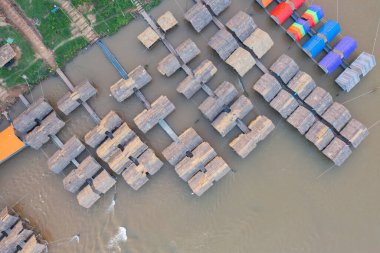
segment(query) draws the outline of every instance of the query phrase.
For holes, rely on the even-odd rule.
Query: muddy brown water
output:
[[[148,51],[135,38],[148,25],[139,18],[105,41],[128,72],[139,64],[146,65],[154,81],[141,90],[151,102],[165,94],[176,106],[176,111],[166,119],[178,134],[192,126],[237,171],[225,177],[200,198],[193,196],[188,187],[168,164],[136,193],[120,177],[115,188],[110,191],[90,210],[81,209],[73,195],[63,189],[63,175],[53,175],[47,168],[47,158],[57,150],[51,142],[44,146],[42,151],[27,149],[0,166],[0,206],[10,205],[39,228],[44,237],[51,242],[49,251],[53,253],[74,252],[129,252],[133,253],[164,252],[202,253],[223,252],[289,252],[293,253],[346,252],[380,252],[380,171],[380,124],[376,124],[380,119],[380,89],[363,97],[358,96],[379,86],[380,68],[376,68],[350,93],[341,92],[331,77],[326,77],[253,1],[234,0],[232,6],[220,16],[224,23],[239,10],[245,10],[250,13],[261,28],[269,32],[275,42],[274,48],[264,57],[263,61],[267,67],[284,52],[295,58],[303,70],[311,74],[318,84],[337,96],[335,101],[344,102],[354,116],[371,128],[370,135],[343,166],[331,168],[333,164],[267,105],[263,99],[252,91],[252,85],[261,75],[257,67],[244,77],[244,85],[255,106],[254,112],[247,116],[248,121],[260,113],[270,117],[277,125],[275,130],[245,161],[238,158],[228,146],[229,141],[239,133],[236,129],[225,138],[221,138],[206,119],[202,117],[197,107],[206,96],[201,91],[189,101],[175,91],[175,87],[186,75],[180,70],[171,78],[163,78],[156,69],[157,64],[168,52],[161,42]],[[136,98],[132,98],[123,103],[117,103],[109,94],[109,86],[120,78],[117,73],[104,57],[98,47],[92,45],[66,66],[65,71],[75,84],[88,77],[98,89],[99,94],[89,102],[101,117],[113,108],[134,128],[133,119],[143,108]],[[338,12],[336,2],[317,0],[313,3],[323,5],[327,18],[340,19],[343,34],[357,37],[360,51],[372,52],[380,11],[380,2],[376,0],[357,1],[351,0],[340,0]],[[203,52],[190,64],[193,68],[204,59],[209,58],[218,66],[218,75],[209,83],[214,89],[223,79],[237,83],[237,76],[207,47],[207,41],[217,30],[216,25],[209,25],[200,36],[183,20],[183,13],[193,2],[185,0],[167,0],[151,12],[155,18],[167,10],[172,11],[179,21],[179,26],[169,33],[168,38],[175,46],[190,36]],[[63,117],[67,125],[58,135],[64,142],[74,134],[81,137],[95,125],[82,108],[67,117]],[[51,77],[33,90],[31,100],[43,95],[54,104],[68,89],[57,77]],[[169,137],[157,127],[142,138],[159,154],[170,142]],[[119,226],[127,229],[128,240],[119,244],[113,249],[108,248],[109,240],[117,233]],[[18,104],[11,113],[16,116],[24,107]],[[380,40],[373,51],[380,60]],[[108,212],[114,196],[116,196],[114,211]],[[79,244],[73,237],[79,235]]]

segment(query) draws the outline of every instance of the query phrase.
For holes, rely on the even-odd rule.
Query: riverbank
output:
[[[38,1],[20,0],[15,0],[14,4],[18,6],[22,15],[28,20],[30,26],[34,28],[48,50],[50,50],[58,67],[63,67],[79,53],[82,49],[86,47],[89,43],[80,31],[70,19],[63,9],[59,8],[64,1],[60,1],[42,0]],[[0,69],[0,83],[3,88],[3,95],[0,95],[1,111],[10,106],[9,97],[4,91],[10,91],[10,88],[27,85],[32,86],[39,83],[54,73],[54,66],[48,63],[33,48],[19,31],[14,28],[11,21],[6,19],[4,14],[2,25],[0,29],[0,37],[4,43],[10,39],[12,46],[17,53],[16,58],[6,67]],[[115,33],[122,27],[128,24],[133,18],[132,14],[136,9],[129,0],[119,0],[111,2],[104,0],[73,0],[72,4],[86,19],[92,28],[102,37],[108,36]],[[158,5],[161,0],[152,0],[143,2],[148,10]],[[15,89],[12,89],[14,94]]]

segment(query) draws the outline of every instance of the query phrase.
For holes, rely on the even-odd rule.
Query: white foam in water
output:
[[[126,242],[127,240],[127,232],[125,227],[119,227],[118,230],[118,232],[109,240],[107,248],[110,249],[118,249],[120,252],[121,250],[119,244],[122,242]]]
[[[75,242],[79,243],[80,239],[79,235],[77,235],[73,236],[70,240],[70,242]]]
[[[111,203],[107,209],[106,212],[108,213],[112,213],[114,210],[114,206],[115,208],[116,201],[113,199]]]

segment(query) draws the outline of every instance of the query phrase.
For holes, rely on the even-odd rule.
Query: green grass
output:
[[[112,1],[108,0],[72,0],[73,5],[77,7],[80,5],[87,3],[88,4],[92,4],[95,8],[90,12],[85,14],[92,14],[96,16],[96,23],[94,28],[96,32],[102,36],[108,36],[113,34],[119,30],[122,27],[128,24],[134,17],[129,13],[135,7],[130,0],[116,0]],[[145,6],[146,10],[149,10],[160,3],[160,0],[153,0]]]
[[[74,58],[78,51],[84,48],[89,43],[82,37],[80,37],[66,43],[55,51],[56,59],[57,62],[60,67],[62,67],[69,61],[73,58]]]
[[[56,61],[61,68],[69,61],[83,48],[89,43],[81,36],[70,41],[72,37],[70,25],[70,20],[61,9],[54,13],[49,12],[54,8],[54,4],[58,4],[52,0],[15,0],[25,13],[27,17],[33,20],[47,47],[55,51]],[[10,70],[2,68],[0,70],[0,78],[4,80],[6,86],[11,87],[16,85],[26,83],[20,76],[27,75],[29,84],[37,84],[48,76],[51,72],[42,60],[36,60],[34,52],[27,42],[20,34],[10,27],[0,27],[0,38],[4,38],[11,37],[15,39],[14,44],[21,48],[22,53],[17,65]],[[85,3],[92,4],[95,8],[91,11],[84,14],[85,16],[92,14],[96,16],[96,23],[93,28],[102,36],[108,36],[113,34],[126,25],[134,18],[129,11],[135,8],[130,0],[72,0],[73,5],[77,7]],[[161,0],[153,0],[144,6],[147,11],[158,5]],[[66,42],[60,46],[59,46],[62,42]]]
[[[25,81],[20,77],[25,74],[28,78],[28,80],[31,84],[35,84],[39,82],[44,79],[49,72],[48,68],[41,59],[36,61],[34,51],[25,39],[13,28],[9,26],[0,28],[0,38],[6,39],[8,37],[12,37],[14,40],[13,46],[14,45],[18,46],[21,50],[21,58],[17,60],[17,65],[14,65],[11,69],[1,68],[0,71],[0,77],[4,82],[6,87],[12,87],[16,85],[25,83]]]
[[[70,26],[70,20],[62,10],[58,10],[58,11],[54,13],[49,13],[54,7],[55,2],[51,0],[16,0],[16,1],[30,19],[34,20],[46,46],[52,49],[56,47],[59,43],[72,37]]]

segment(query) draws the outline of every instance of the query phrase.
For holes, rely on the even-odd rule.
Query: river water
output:
[[[333,167],[329,160],[267,105],[261,97],[253,92],[252,85],[262,75],[256,67],[245,76],[244,85],[255,106],[254,112],[248,116],[246,122],[261,113],[269,117],[277,124],[275,131],[244,160],[237,157],[227,145],[238,133],[237,129],[222,139],[196,108],[206,96],[201,91],[189,101],[175,91],[176,86],[186,76],[182,70],[169,78],[161,77],[156,68],[158,63],[168,52],[161,42],[148,51],[135,38],[148,25],[139,18],[105,41],[128,72],[140,64],[146,65],[154,80],[142,90],[151,103],[163,93],[176,105],[176,111],[166,119],[178,134],[191,126],[237,171],[225,177],[200,198],[194,197],[186,184],[177,175],[172,167],[167,164],[139,191],[135,193],[120,177],[115,188],[111,190],[90,210],[81,209],[73,195],[63,189],[63,175],[55,175],[47,170],[47,160],[57,149],[51,142],[44,146],[42,151],[27,149],[0,166],[0,206],[9,205],[35,225],[50,243],[49,251],[53,253],[74,252],[186,253],[195,252],[203,253],[256,252],[276,253],[281,252],[297,253],[342,252],[380,252],[380,170],[380,123],[380,90],[361,96],[379,86],[380,68],[376,68],[350,93],[341,92],[331,77],[325,76],[253,1],[234,0],[232,6],[220,16],[224,23],[239,10],[244,10],[253,15],[257,24],[272,36],[276,46],[262,59],[267,67],[284,52],[296,59],[297,63],[317,81],[318,85],[330,91],[338,102],[345,103],[353,116],[370,127],[370,135],[341,168]],[[87,78],[98,88],[99,94],[89,102],[102,118],[112,108],[134,129],[133,119],[143,108],[135,97],[118,104],[109,94],[109,86],[119,79],[118,74],[104,57],[97,46],[86,49],[63,69],[75,84]],[[373,47],[379,18],[380,4],[379,0],[340,0],[338,10],[336,1],[316,0],[312,3],[323,5],[327,18],[338,19],[341,23],[343,34],[357,38],[360,51],[373,52],[380,59],[380,41]],[[183,20],[183,12],[193,3],[189,0],[167,0],[151,12],[156,18],[167,10],[172,11],[179,21],[179,26],[169,33],[168,38],[176,46],[190,36],[203,52],[189,65],[193,68],[207,57],[217,65],[218,73],[209,85],[214,88],[225,79],[236,83],[238,77],[207,47],[207,41],[217,30],[216,25],[209,25],[200,36]],[[84,109],[79,109],[68,117],[63,117],[67,125],[58,135],[65,142],[74,134],[82,138],[94,125]],[[43,95],[53,104],[68,90],[57,77],[51,77],[33,90],[31,100]],[[142,138],[159,154],[170,142],[169,137],[157,127]],[[18,104],[11,113],[16,116],[23,108]],[[128,238],[123,237],[125,227]]]

